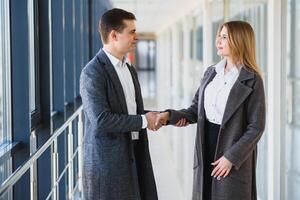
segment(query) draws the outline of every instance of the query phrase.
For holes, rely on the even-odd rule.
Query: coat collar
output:
[[[102,49],[100,49],[96,56],[98,61],[103,64],[104,68],[108,73],[117,92],[117,95],[119,99],[120,105],[121,103],[122,110],[124,113],[128,113],[125,96],[120,80],[114,67],[108,57]]]
[[[242,82],[247,80],[252,79],[255,77],[255,73],[254,72],[249,70],[247,67],[243,66],[242,66],[240,70],[240,76],[239,74],[238,80]]]
[[[116,68],[117,67],[119,67],[122,66],[120,67],[127,66],[123,64],[127,64],[131,65],[130,61],[129,60],[125,55],[122,60],[120,60],[111,54],[106,50],[103,47],[102,50],[106,55],[109,59],[111,64]]]
[[[239,76],[237,80],[233,86],[229,94],[223,117],[221,126],[224,126],[232,116],[239,107],[246,99],[251,93],[253,89],[244,83],[247,81],[255,78],[255,74],[244,66],[242,66],[240,70],[240,72]]]

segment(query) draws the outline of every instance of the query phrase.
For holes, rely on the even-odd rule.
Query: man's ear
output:
[[[109,35],[109,36],[112,41],[116,41],[117,39],[117,32],[114,30],[112,30]]]

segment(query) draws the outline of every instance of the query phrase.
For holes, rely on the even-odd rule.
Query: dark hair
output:
[[[122,32],[125,27],[123,20],[136,20],[134,14],[121,9],[115,8],[105,12],[102,16],[99,22],[98,32],[99,31],[103,43],[106,43],[108,38],[109,33],[113,30],[114,30],[118,32]]]

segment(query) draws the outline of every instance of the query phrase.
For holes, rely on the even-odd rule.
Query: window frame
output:
[[[3,105],[7,105],[3,107],[3,131],[2,129],[3,137],[1,142],[0,140],[0,145],[8,141],[11,141],[12,137],[12,133],[11,124],[12,124],[11,117],[11,107],[12,109],[11,100],[11,67],[10,36],[10,16],[9,1],[2,1],[3,5],[3,9],[4,13],[3,20],[4,21],[3,26],[4,30],[5,31],[1,32],[3,40],[3,44],[0,45],[5,47],[0,49],[3,56],[2,58],[3,64],[7,67],[3,68],[2,80],[3,86]]]
[[[31,113],[30,112],[31,118],[31,131],[35,130],[41,123],[41,113],[40,90],[40,80],[39,65],[40,67],[39,58],[39,32],[38,9],[38,4],[37,0],[29,0],[28,3],[28,13],[29,41],[30,50],[29,55],[29,77],[30,77],[29,81],[31,82],[31,79],[34,78],[34,99],[32,99],[30,94],[30,106],[31,108],[31,104],[33,100],[34,102],[35,107],[33,110],[30,108]],[[33,78],[30,71],[34,70],[34,76]],[[29,84],[30,85],[29,89],[32,90],[32,86],[30,82]],[[31,90],[30,93],[31,95]]]

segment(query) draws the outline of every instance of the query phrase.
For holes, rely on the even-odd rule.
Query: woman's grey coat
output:
[[[216,160],[223,156],[233,163],[233,167],[227,177],[220,180],[213,179],[212,184],[212,200],[257,200],[255,175],[257,155],[257,144],[265,128],[265,98],[263,82],[260,76],[246,68],[242,67],[238,78],[233,86],[229,95],[219,133],[216,150],[215,159]],[[195,144],[194,165],[193,200],[203,200],[203,171],[203,156],[205,136],[204,129],[205,124],[204,95],[204,91],[209,82],[216,76],[215,66],[211,66],[206,71],[191,106],[187,109],[176,111],[170,109],[170,124],[175,124],[180,119],[184,117],[191,123],[197,123],[197,132]]]
[[[100,50],[96,56],[92,59],[82,71],[80,81],[80,91],[83,103],[85,118],[85,122],[83,168],[83,185],[85,200],[157,200],[157,193],[148,146],[148,141],[146,129],[141,129],[142,125],[142,119],[140,115],[128,115],[125,98],[122,86],[117,74],[113,66],[103,50]],[[128,66],[133,80],[136,95],[137,111],[138,114],[144,114],[144,110],[140,87],[136,72],[133,67]],[[139,138],[137,146],[136,156],[134,156],[133,147],[130,131],[139,131]]]

